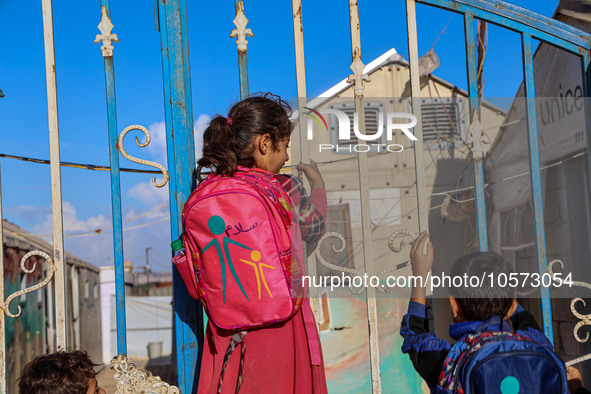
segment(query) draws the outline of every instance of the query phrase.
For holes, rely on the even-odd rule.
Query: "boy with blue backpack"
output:
[[[426,303],[426,281],[433,262],[433,247],[424,231],[414,242],[411,251],[413,275],[423,278],[421,285],[412,288],[408,312],[403,318],[400,332],[404,339],[401,351],[408,353],[415,368],[427,383],[432,393],[568,393],[566,369],[564,363],[553,351],[551,342],[545,337],[533,316],[522,308],[515,299],[515,289],[509,286],[501,287],[490,281],[500,274],[509,274],[509,266],[500,255],[490,252],[478,252],[465,255],[454,263],[450,277],[476,276],[484,282],[472,287],[464,281],[464,286],[450,289],[450,309],[454,321],[449,330],[450,336],[457,341],[454,345],[429,333]],[[506,320],[511,320],[512,329]]]

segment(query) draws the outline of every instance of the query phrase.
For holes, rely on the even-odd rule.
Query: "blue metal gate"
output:
[[[162,66],[164,82],[164,96],[168,166],[170,177],[162,166],[135,159],[139,163],[155,166],[163,171],[165,178],[161,183],[153,182],[156,187],[163,187],[169,180],[171,229],[171,239],[178,239],[182,232],[182,208],[191,191],[195,164],[190,74],[189,67],[189,48],[187,28],[186,1],[182,0],[165,1],[154,1],[156,29],[160,31],[162,55]],[[111,166],[111,181],[115,259],[117,324],[117,348],[119,354],[126,355],[125,295],[121,209],[121,199],[119,173],[119,150],[123,153],[122,140],[127,132],[136,129],[142,131],[146,136],[146,142],[142,146],[149,144],[149,133],[144,127],[137,125],[127,127],[119,136],[117,127],[114,73],[114,59],[111,42],[113,38],[111,31],[109,0],[102,0],[100,5],[103,18],[101,23],[107,26],[95,42],[103,41],[103,51],[105,70]],[[179,386],[182,392],[194,392],[197,385],[198,343],[202,341],[201,307],[197,302],[189,297],[176,270],[173,272],[174,294],[174,321],[176,345],[176,361]],[[105,52],[104,47],[112,49]]]
[[[475,21],[480,20],[517,32],[521,38],[525,98],[527,102],[529,157],[538,269],[541,274],[548,271],[544,224],[538,126],[536,113],[532,39],[550,44],[580,57],[583,80],[583,96],[588,98],[591,87],[591,36],[568,25],[499,1],[489,2],[478,0],[406,0],[409,54],[412,98],[420,98],[419,60],[415,3],[437,7],[462,15],[464,24],[471,121],[475,121],[481,112],[478,88],[476,45],[474,39]],[[157,167],[165,176],[157,186],[163,186],[168,180],[170,195],[171,239],[177,239],[182,232],[181,215],[183,206],[194,185],[194,148],[186,0],[154,0],[156,28],[160,31],[164,85],[168,171],[158,164],[142,161],[137,162]],[[112,32],[109,0],[100,0],[101,34],[96,37],[104,57],[109,137],[116,287],[118,354],[126,354],[125,294],[119,163],[119,152],[133,160],[124,150],[121,142],[128,131],[137,129],[150,136],[143,126],[133,125],[118,133],[115,92],[113,43],[118,39]],[[65,345],[65,332],[62,318],[65,307],[62,278],[63,234],[61,222],[61,197],[59,145],[57,128],[57,99],[55,91],[55,74],[53,48],[53,29],[51,23],[51,1],[43,0],[46,13],[46,62],[48,69],[48,100],[50,108],[50,128],[54,218],[54,254],[58,324],[58,349]],[[201,309],[197,302],[189,297],[176,270],[174,274],[174,322],[176,342],[176,360],[179,389],[184,393],[195,392],[198,384],[199,355],[203,341],[203,319]],[[354,84],[356,104],[363,125],[363,69],[357,0],[351,0],[349,4],[351,27],[352,59],[350,83]],[[488,250],[483,161],[477,149],[481,136],[477,136],[471,141],[475,172],[474,183],[479,250]],[[306,90],[301,0],[293,0],[294,43],[296,59],[299,107],[305,106]],[[367,300],[372,389],[376,393],[381,392],[381,383],[375,295],[368,288]],[[413,130],[418,139],[415,145],[415,167],[417,183],[417,201],[420,231],[428,229],[428,211],[423,160],[422,127],[420,123]],[[236,2],[236,28],[231,35],[237,38],[241,97],[248,96],[248,74],[246,58],[246,37],[251,36],[244,13],[244,1]],[[369,196],[367,156],[359,153],[362,223],[369,230]],[[549,290],[542,287],[543,326],[547,337],[553,339],[552,314]],[[586,99],[585,103],[588,174],[591,174],[591,109]],[[372,266],[372,235],[364,233],[364,256],[366,268]],[[306,143],[302,143],[301,160],[310,160]],[[295,137],[303,141],[305,132],[302,126]],[[422,110],[418,107],[412,111],[420,119]],[[0,373],[5,374],[3,364]]]

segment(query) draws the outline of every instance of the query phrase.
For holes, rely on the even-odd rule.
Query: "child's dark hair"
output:
[[[461,287],[452,287],[450,293],[455,297],[465,316],[469,320],[486,320],[495,315],[505,316],[509,310],[515,297],[515,289],[508,284],[504,287],[499,287],[497,279],[501,273],[508,276],[512,271],[505,259],[497,253],[491,252],[475,252],[463,256],[454,263],[451,272],[452,278],[457,276],[464,277],[467,273],[467,277],[477,276],[482,283],[477,286],[470,286],[469,282]]]
[[[233,105],[226,118],[220,115],[213,118],[204,133],[203,156],[198,162],[199,166],[207,167],[219,175],[233,175],[239,165],[246,167],[254,167],[255,163],[253,156],[254,148],[251,144],[257,135],[269,134],[276,150],[278,142],[289,138],[291,134],[291,123],[289,119],[290,107],[288,103],[282,100],[277,96],[268,93],[263,95],[252,96]]]
[[[62,351],[50,354],[41,355],[30,362],[24,367],[18,382],[20,394],[86,394],[90,384],[90,379],[95,378],[96,374],[94,367],[99,365],[92,362],[89,356],[85,351],[76,350],[69,352]]]

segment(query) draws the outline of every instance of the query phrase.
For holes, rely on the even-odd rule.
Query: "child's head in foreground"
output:
[[[291,123],[289,117],[290,108],[288,104],[276,96],[268,94],[249,97],[233,105],[226,118],[219,115],[213,118],[204,133],[203,157],[199,160],[198,164],[211,169],[220,175],[232,175],[239,165],[250,168],[255,167],[276,173],[289,158],[287,154],[287,148],[292,130]]]
[[[98,385],[95,377],[96,373],[94,369],[98,364],[93,363],[88,354],[84,351],[77,350],[70,352],[66,352],[62,351],[50,354],[42,355],[29,362],[24,368],[18,382],[20,394],[105,394],[105,391],[101,389]]]
[[[515,298],[515,289],[507,284],[504,288],[497,285],[499,274],[509,275],[512,270],[503,257],[493,252],[475,252],[463,256],[454,263],[451,272],[452,278],[457,276],[462,277],[466,274],[468,278],[476,275],[483,283],[478,286],[470,287],[468,279],[468,286],[450,288],[450,304],[452,317],[455,322],[468,321],[484,321],[495,315],[505,318],[512,308]]]

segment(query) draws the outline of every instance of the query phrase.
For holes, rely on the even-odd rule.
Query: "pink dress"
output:
[[[326,380],[319,336],[309,302],[306,298],[298,312],[291,318],[284,322],[249,331],[230,356],[223,376],[222,393],[235,393],[239,375],[242,346],[244,346],[243,373],[240,394],[274,393],[321,394],[327,393]],[[311,246],[318,242],[324,232],[324,219],[326,215],[326,195],[324,189],[315,189],[309,198],[299,179],[284,175],[276,175],[278,179],[289,194],[298,210],[300,227],[304,241]],[[214,394],[218,392],[218,385],[226,352],[234,332],[221,329],[213,325],[210,320],[206,332],[198,388],[198,394]]]

